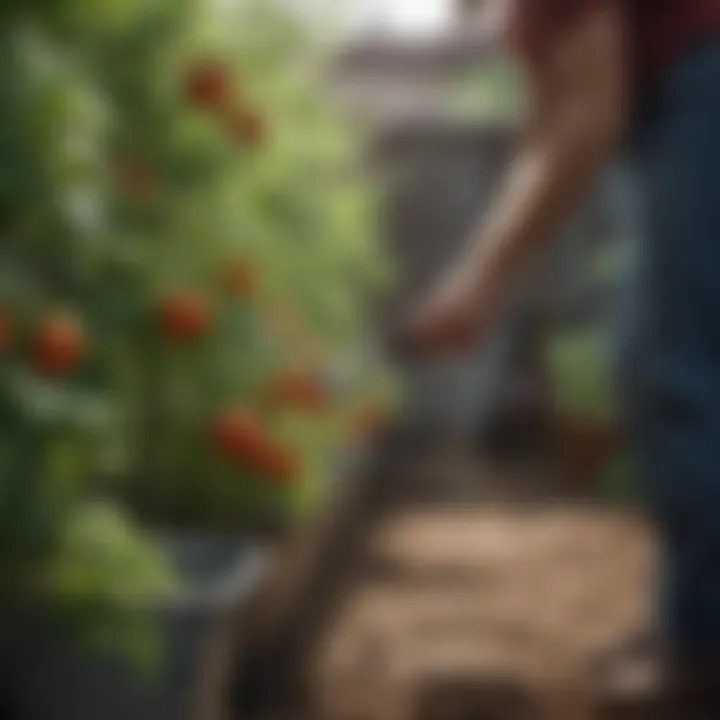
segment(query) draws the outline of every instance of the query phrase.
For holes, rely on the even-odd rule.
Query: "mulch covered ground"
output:
[[[652,561],[652,540],[643,520],[628,512],[566,506],[486,506],[412,511],[393,517],[371,540],[372,569],[349,595],[315,661],[316,720],[537,720],[557,718],[572,720],[594,717],[591,663],[598,652],[629,637],[644,626],[648,619],[647,597]]]

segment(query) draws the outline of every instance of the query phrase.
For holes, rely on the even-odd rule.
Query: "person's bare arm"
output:
[[[512,165],[503,187],[485,222],[481,226],[468,258],[472,266],[482,271],[484,265],[492,260],[499,270],[512,269],[523,259],[545,243],[567,216],[583,198],[590,184],[615,147],[624,125],[624,66],[621,17],[611,4],[604,4],[589,13],[560,38],[546,66],[533,74],[533,111],[520,154]]]
[[[624,126],[626,68],[623,50],[623,18],[614,3],[598,3],[558,37],[543,65],[534,69],[531,78],[532,110],[520,150],[491,209],[455,268],[415,319],[413,331],[420,345],[468,345],[480,333],[509,278],[553,237],[561,224],[583,199],[592,181],[615,148]]]

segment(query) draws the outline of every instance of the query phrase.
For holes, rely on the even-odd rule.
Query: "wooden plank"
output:
[[[324,622],[352,577],[367,532],[383,502],[382,462],[387,456],[385,447],[374,447],[353,458],[339,474],[335,492],[322,517],[305,525],[286,540],[270,580],[251,608],[252,627],[245,627],[245,638],[236,658],[237,663],[235,712],[261,718],[274,711],[278,698],[292,694],[302,683],[303,660],[320,633]]]

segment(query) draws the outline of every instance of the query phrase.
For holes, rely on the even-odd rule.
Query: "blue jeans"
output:
[[[628,417],[651,511],[660,534],[664,567],[666,637],[670,648],[681,660],[720,663],[720,175],[720,39],[692,50],[676,63],[640,110],[629,159],[638,177],[647,223],[636,258],[632,320],[632,341],[625,345],[625,396],[630,399]]]

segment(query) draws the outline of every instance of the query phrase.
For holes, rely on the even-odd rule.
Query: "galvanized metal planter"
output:
[[[243,611],[260,589],[270,566],[271,552],[247,538],[164,534],[160,537],[169,557],[185,581],[185,590],[164,605],[153,610],[166,633],[168,646],[167,662],[155,681],[143,682],[119,662],[106,657],[73,651],[60,641],[42,634],[38,627],[25,625],[6,636],[0,654],[2,693],[11,715],[26,720],[207,720],[224,717],[230,670],[224,658],[230,657],[242,634]]]

